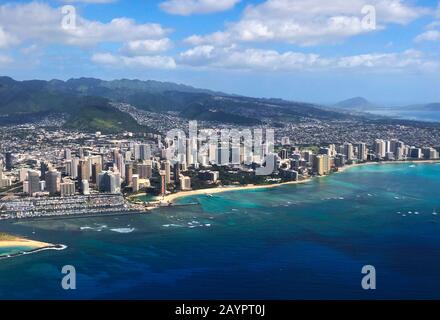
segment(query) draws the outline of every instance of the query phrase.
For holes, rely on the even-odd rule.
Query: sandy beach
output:
[[[162,202],[172,202],[179,198],[188,196],[208,194],[213,194],[227,192],[243,190],[265,189],[278,187],[284,185],[300,184],[308,182],[312,179],[308,178],[303,180],[280,183],[265,185],[256,185],[234,186],[228,186],[212,188],[207,189],[203,189],[174,193],[158,199]]]
[[[48,247],[48,246],[52,246],[52,244],[38,241],[31,240],[24,238],[17,237],[4,234],[0,234],[0,247],[4,248],[7,247],[29,247],[34,249]]]

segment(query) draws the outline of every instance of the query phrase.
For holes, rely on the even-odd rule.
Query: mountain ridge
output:
[[[295,121],[307,118],[327,120],[332,119],[346,119],[353,116],[346,113],[325,109],[316,104],[290,101],[274,98],[256,98],[230,94],[168,82],[162,82],[154,80],[137,80],[123,79],[107,81],[94,78],[72,78],[65,81],[56,79],[48,80],[33,80],[17,81],[9,77],[0,77],[0,115],[16,115],[20,113],[31,115],[38,112],[57,113],[67,114],[68,119],[73,119],[78,112],[87,113],[88,100],[98,98],[101,104],[106,105],[110,102],[128,103],[141,110],[159,113],[164,112],[174,112],[183,118],[241,125],[258,125],[266,122],[291,120]],[[120,128],[115,123],[107,127]],[[92,109],[93,113],[97,114],[97,109]]]

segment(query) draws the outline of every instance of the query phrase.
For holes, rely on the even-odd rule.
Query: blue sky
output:
[[[106,79],[127,78],[150,79],[183,83],[200,87],[253,96],[276,97],[302,101],[329,103],[355,96],[363,96],[377,103],[400,104],[440,101],[440,6],[438,0],[260,0],[256,1],[236,0],[50,0],[42,1],[0,1],[0,74],[19,79],[66,79],[84,76]]]

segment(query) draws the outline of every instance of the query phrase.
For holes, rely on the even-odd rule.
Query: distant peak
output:
[[[364,97],[352,97],[354,98],[347,99],[339,102],[334,105],[334,106],[339,108],[354,109],[358,109],[356,110],[362,109],[366,109],[371,108],[376,106]]]

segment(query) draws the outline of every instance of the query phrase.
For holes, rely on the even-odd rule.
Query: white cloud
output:
[[[0,54],[0,65],[5,64],[7,64],[13,62],[13,59],[11,57],[4,55]]]
[[[136,56],[132,57],[128,56],[116,55],[109,53],[97,53],[92,56],[92,61],[96,63],[110,66],[119,67],[131,67],[135,68],[156,69],[176,69],[176,63],[172,57],[164,56]]]
[[[437,17],[437,20],[435,20],[430,23],[426,26],[426,31],[420,34],[414,38],[415,43],[416,42],[433,41],[439,41],[440,39],[440,30],[437,29],[440,27],[440,1],[434,15],[436,19]]]
[[[138,40],[130,41],[124,45],[121,51],[127,54],[132,55],[143,55],[156,52],[161,52],[169,50],[172,46],[172,41],[166,37],[162,39],[154,40]]]
[[[439,41],[440,39],[440,31],[436,30],[429,30],[417,36],[415,39],[416,42],[429,41]]]
[[[79,3],[96,4],[105,4],[115,2],[118,0],[61,0],[61,2],[68,3]]]
[[[170,30],[164,29],[161,25],[152,23],[138,24],[132,19],[123,17],[114,19],[107,23],[85,19],[79,15],[76,16],[76,28],[69,29],[63,28],[62,23],[63,15],[60,9],[53,8],[46,4],[37,2],[32,2],[27,4],[6,4],[0,6],[0,26],[4,32],[15,40],[15,43],[21,43],[27,41],[35,41],[39,44],[46,43],[59,43],[72,45],[87,46],[95,45],[102,42],[123,42],[133,40],[153,38],[160,38],[170,32]]]
[[[17,43],[17,39],[13,36],[6,32],[4,30],[2,26],[0,26],[0,48],[6,48],[12,45]]]
[[[203,36],[194,35],[186,39],[186,42],[194,45],[207,44],[228,44],[236,42],[279,41],[302,45],[311,45],[326,42],[333,42],[364,33],[371,32],[371,29],[365,28],[363,22],[366,14],[361,12],[365,5],[373,6],[376,12],[377,29],[382,29],[389,23],[406,24],[430,12],[428,9],[407,4],[404,0],[331,0],[268,0],[260,4],[248,6],[239,21],[227,24],[225,30]]]
[[[159,4],[160,8],[168,13],[178,15],[183,15],[185,16],[195,14],[205,14],[224,11],[228,10],[234,7],[241,0],[168,0]]]
[[[338,57],[323,57],[317,54],[309,54],[298,52],[288,51],[282,53],[274,50],[254,49],[241,49],[234,46],[223,48],[217,48],[211,45],[201,45],[181,53],[178,59],[179,64],[195,67],[260,71],[294,72],[300,70],[306,70],[310,71],[319,70],[350,70],[355,69],[359,71],[373,71],[424,70],[433,70],[439,67],[439,63],[426,57],[422,52],[413,50],[395,53],[376,53]]]
[[[353,56],[343,57],[337,60],[337,66],[344,68],[360,68],[375,69],[379,71],[384,70],[386,71],[391,70],[406,70],[410,69],[427,71],[431,68],[439,68],[439,61],[431,60],[420,51],[410,49],[403,52],[395,53],[382,53],[366,54]]]
[[[112,54],[108,53],[97,53],[92,56],[92,60],[93,62],[101,64],[114,65],[118,64],[119,60],[118,57]]]

